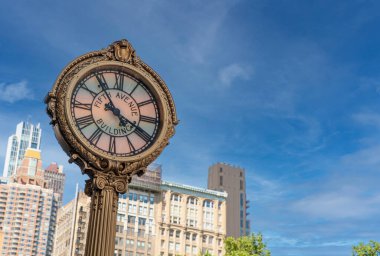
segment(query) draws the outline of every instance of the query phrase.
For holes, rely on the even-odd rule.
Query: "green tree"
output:
[[[258,235],[253,234],[249,236],[240,237],[236,239],[232,237],[228,237],[225,241],[225,248],[226,252],[225,256],[269,256],[271,255],[270,251],[266,248],[266,244],[263,241],[262,234],[256,234]]]
[[[206,251],[203,255],[202,252],[199,252],[199,256],[212,256],[210,252],[209,254],[209,251]]]
[[[353,256],[380,256],[380,243],[375,241],[371,240],[368,244],[360,243],[356,246],[353,246]]]

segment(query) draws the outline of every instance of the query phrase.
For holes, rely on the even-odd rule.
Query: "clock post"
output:
[[[127,193],[130,181],[133,175],[143,175],[148,165],[154,161],[168,144],[175,131],[174,127],[178,124],[174,102],[167,86],[157,73],[140,59],[131,45],[127,40],[124,39],[113,43],[107,48],[85,54],[75,59],[65,67],[56,80],[52,89],[45,98],[47,109],[56,137],[62,148],[70,157],[69,162],[78,164],[83,174],[87,174],[89,178],[85,185],[85,193],[91,197],[91,207],[85,252],[85,256],[109,256],[114,255],[115,233],[119,194]]]

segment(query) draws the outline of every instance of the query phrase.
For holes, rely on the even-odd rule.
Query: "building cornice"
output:
[[[164,190],[170,190],[176,192],[185,194],[189,194],[195,196],[209,199],[218,200],[224,201],[227,197],[228,196],[227,192],[224,192],[207,189],[192,186],[181,184],[171,182],[163,181],[162,181],[161,185],[161,189]]]

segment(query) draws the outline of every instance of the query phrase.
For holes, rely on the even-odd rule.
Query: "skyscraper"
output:
[[[227,200],[227,236],[237,237],[242,236],[249,235],[250,231],[250,224],[247,218],[248,212],[249,202],[246,195],[246,189],[245,170],[239,167],[237,167],[224,163],[217,163],[209,167],[208,180],[208,188],[211,189],[221,191],[226,191],[228,195]]]
[[[0,184],[0,236],[2,240],[0,247],[0,255],[44,255],[48,256],[52,254],[54,238],[56,217],[58,206],[58,194],[47,188],[47,183],[44,179],[40,151],[35,149],[28,149],[25,153],[24,159],[14,175],[10,176],[8,184]]]
[[[7,148],[4,166],[3,175],[4,177],[8,177],[12,176],[20,165],[24,157],[25,151],[29,148],[40,150],[41,135],[41,131],[40,124],[35,125],[25,122],[20,122],[16,128],[16,133],[10,136],[8,140]]]
[[[65,179],[65,175],[63,172],[63,166],[58,164],[54,162],[53,162],[45,169],[44,173],[44,177],[47,182],[48,182],[47,187],[53,190],[53,192],[57,193],[60,195],[58,200],[59,202],[59,206],[61,206],[63,197]]]

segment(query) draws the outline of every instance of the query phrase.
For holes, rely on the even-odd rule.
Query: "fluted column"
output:
[[[91,196],[91,207],[87,237],[86,242],[85,256],[113,256],[114,254],[116,229],[116,222],[118,203],[118,197],[119,193],[126,193],[128,186],[127,180],[123,177],[119,177],[109,174],[98,173],[91,179],[86,181],[86,186],[85,191],[87,195]]]

